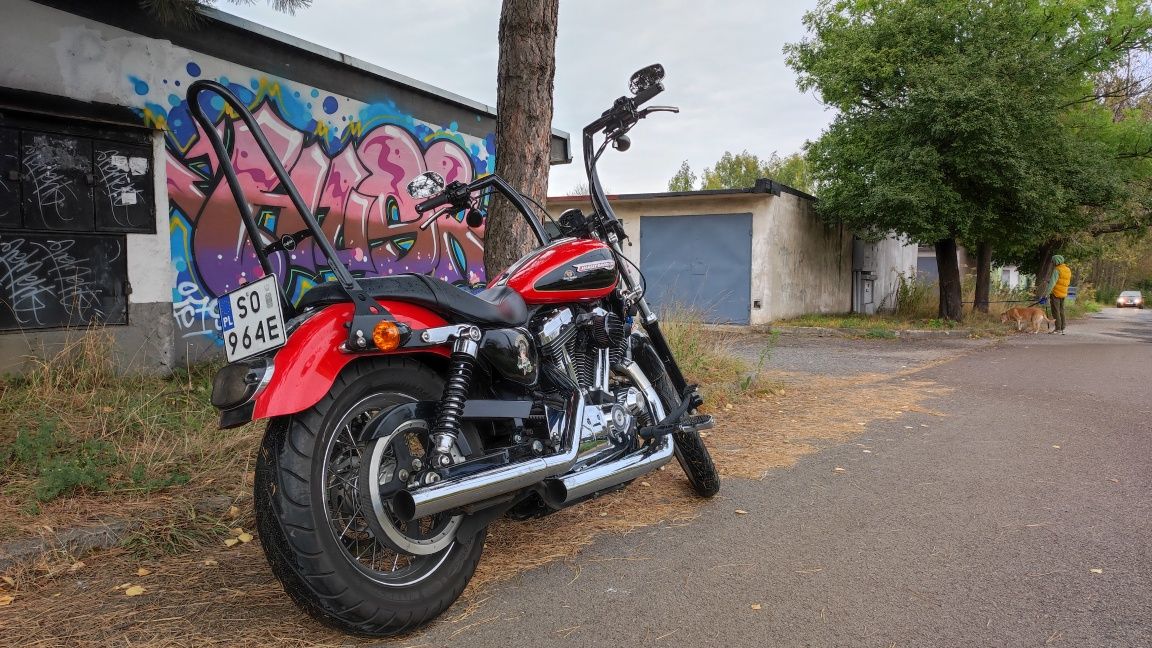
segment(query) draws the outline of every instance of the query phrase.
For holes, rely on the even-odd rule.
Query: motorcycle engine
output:
[[[630,449],[635,442],[635,429],[652,423],[645,397],[635,386],[614,378],[610,369],[626,357],[628,338],[624,322],[615,314],[598,307],[586,310],[568,307],[546,314],[535,327],[545,362],[545,372],[554,383],[566,390],[582,389],[587,395],[582,424],[580,463],[587,465],[606,455]]]

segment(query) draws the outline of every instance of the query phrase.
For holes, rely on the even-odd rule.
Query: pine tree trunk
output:
[[[992,249],[991,244],[987,242],[979,242],[978,247],[976,282],[974,300],[974,309],[987,314],[989,309]]]
[[[558,6],[558,0],[503,0],[499,27],[499,47],[496,143],[496,170],[512,187],[543,204],[546,198],[550,159]],[[523,217],[503,198],[495,198],[487,219],[484,260],[487,274],[490,279],[539,244]]]
[[[963,316],[961,289],[961,281],[957,253],[956,238],[947,238],[938,241],[934,244],[939,276],[939,318],[956,321],[960,321]]]

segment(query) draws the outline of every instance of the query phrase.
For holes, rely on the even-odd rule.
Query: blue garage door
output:
[[[659,310],[689,309],[704,315],[707,321],[715,323],[749,324],[750,294],[752,214],[726,214],[719,215],[641,217],[640,225],[641,269],[647,281],[647,296],[653,307]]]

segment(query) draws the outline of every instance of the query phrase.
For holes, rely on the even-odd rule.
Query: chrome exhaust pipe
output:
[[[561,454],[527,460],[478,474],[439,482],[413,491],[401,490],[392,497],[392,511],[402,521],[410,521],[491,499],[536,484],[547,478],[567,472],[575,465],[579,453],[582,416],[585,402],[583,394],[577,391],[569,400],[561,423],[565,447]]]
[[[560,477],[545,480],[545,492],[550,505],[558,508],[572,503],[593,494],[637,478],[652,471],[669,462],[674,455],[675,445],[671,434],[665,436],[662,447],[651,450],[641,450],[612,462]]]
[[[641,450],[614,461],[575,473],[546,480],[544,493],[550,505],[559,508],[592,494],[629,481],[652,471],[669,462],[675,451],[674,442],[671,435],[666,435],[662,447],[649,450]],[[654,419],[658,421],[665,417],[665,410],[656,390],[634,361],[625,360],[613,368],[618,372],[628,376],[635,386],[643,391],[653,412]]]

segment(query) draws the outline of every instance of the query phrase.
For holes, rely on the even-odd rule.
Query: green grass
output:
[[[217,494],[243,485],[242,471],[255,447],[255,440],[247,430],[217,431],[217,414],[209,403],[210,381],[215,367],[196,367],[164,377],[119,372],[110,359],[114,357],[109,336],[98,330],[84,333],[54,356],[37,360],[26,374],[0,378],[0,513],[15,512],[26,516],[43,514],[46,505],[79,497],[91,502],[91,507],[72,507],[74,514],[95,513],[102,507],[115,508],[120,501],[145,498],[156,491],[189,485],[202,494]]]

